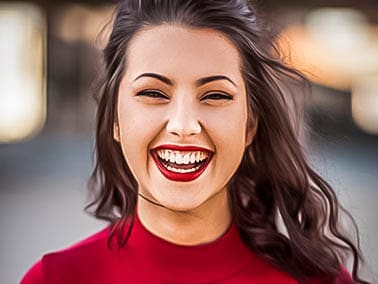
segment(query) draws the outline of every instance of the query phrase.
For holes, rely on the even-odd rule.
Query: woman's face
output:
[[[118,122],[114,128],[114,138],[120,142],[124,157],[139,185],[139,193],[171,209],[183,211],[191,210],[203,205],[225,189],[226,185],[240,164],[245,148],[252,141],[252,132],[246,131],[247,119],[247,109],[245,85],[240,70],[241,63],[237,49],[225,36],[215,30],[192,29],[170,25],[163,25],[142,30],[133,37],[126,53],[126,69],[120,85],[118,96]]]

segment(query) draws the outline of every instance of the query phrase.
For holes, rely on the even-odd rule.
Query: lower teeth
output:
[[[186,173],[193,172],[199,169],[200,167],[201,166],[193,167],[195,168],[185,169],[180,169],[165,165],[164,165],[167,169],[173,172],[182,173]]]

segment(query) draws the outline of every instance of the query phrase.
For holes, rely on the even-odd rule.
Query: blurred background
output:
[[[113,1],[47,1],[0,1],[0,252],[0,283],[18,283],[28,268],[46,252],[63,248],[94,232],[105,225],[84,213],[83,209],[88,200],[87,181],[93,165],[95,106],[92,96],[93,85],[100,67],[100,51],[106,39],[106,28],[103,36],[97,37],[98,31],[111,19]],[[306,99],[306,122],[312,129],[305,135],[311,163],[334,187],[341,202],[355,217],[360,229],[360,240],[367,264],[362,273],[377,284],[378,248],[376,240],[378,232],[377,212],[378,191],[378,1],[322,1],[266,0],[260,1],[268,20],[273,23],[273,29],[289,63],[306,74],[312,83],[312,95]]]

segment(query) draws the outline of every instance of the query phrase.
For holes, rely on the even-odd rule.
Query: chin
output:
[[[183,213],[187,212],[191,212],[201,206],[204,202],[205,201],[199,202],[187,201],[179,200],[181,201],[175,200],[171,200],[167,201],[160,201],[159,203],[163,205],[166,208],[170,210],[179,212]]]

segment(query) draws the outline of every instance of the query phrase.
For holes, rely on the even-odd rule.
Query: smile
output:
[[[151,151],[153,159],[159,170],[166,178],[175,181],[191,181],[199,177],[206,169],[213,155],[213,152],[207,149],[195,146],[162,145],[156,148]]]

